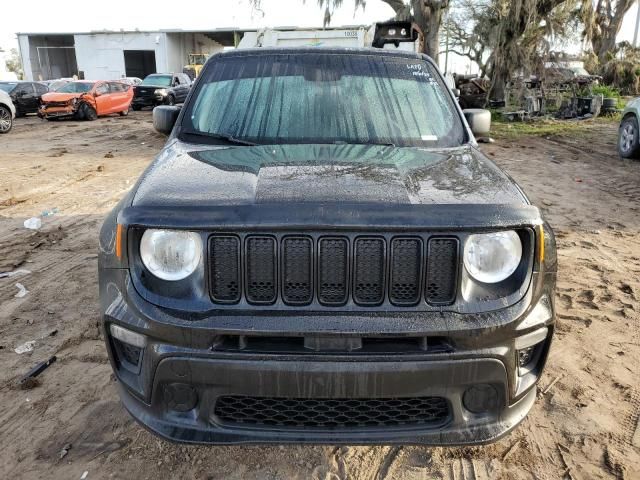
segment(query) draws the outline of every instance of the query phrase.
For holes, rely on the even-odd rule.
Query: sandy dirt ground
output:
[[[87,479],[307,479],[330,480],[361,479],[640,479],[640,223],[640,162],[622,162],[615,153],[616,124],[595,122],[565,136],[504,138],[483,149],[521,184],[534,202],[542,207],[557,233],[559,247],[558,326],[547,369],[540,382],[542,393],[527,420],[511,434],[493,445],[474,448],[371,447],[189,447],[167,443],[146,432],[130,418],[118,401],[116,386],[98,330],[97,265],[97,237],[102,218],[128,190],[165,141],[151,129],[150,112],[138,112],[124,118],[113,117],[91,122],[42,122],[36,118],[18,119],[14,131],[0,138],[0,271],[29,270],[0,282],[0,479],[78,479],[87,471]],[[35,364],[55,354],[59,359],[26,389],[16,381]],[[36,232],[23,228],[24,219],[53,212],[42,218],[43,228]],[[14,349],[32,339],[36,343],[32,353],[15,354]],[[20,282],[30,293],[16,299]],[[64,446],[71,446],[65,457],[59,458]]]

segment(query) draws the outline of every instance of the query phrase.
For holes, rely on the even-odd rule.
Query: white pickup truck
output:
[[[276,28],[268,28],[260,29],[254,32],[246,32],[237,48],[276,47],[341,47],[354,48],[375,47],[415,52],[420,52],[420,44],[422,36],[416,26],[408,22],[393,22],[376,23],[370,26],[352,26],[320,29]]]

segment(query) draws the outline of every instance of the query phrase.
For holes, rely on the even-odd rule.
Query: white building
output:
[[[192,31],[170,30],[146,31],[96,31],[81,33],[18,33],[17,36],[26,80],[44,80],[76,76],[88,79],[116,79],[125,76],[143,78],[150,73],[163,72],[180,72],[188,62],[188,54],[193,53],[213,54],[238,44],[245,31],[234,29],[221,29],[210,31]]]
[[[264,46],[329,46],[360,47],[371,46],[374,39],[375,26],[354,25],[321,29],[286,27],[253,30],[233,29],[220,29],[208,31],[161,30],[155,31],[95,31],[83,33],[17,33],[19,47],[26,80],[36,81],[77,76],[81,78],[96,80],[111,80],[126,76],[143,78],[150,73],[181,72],[188,61],[189,54],[194,53],[211,55],[228,48],[248,48]],[[417,43],[399,43],[399,48],[405,50],[416,50]],[[398,48],[388,43],[384,48]]]

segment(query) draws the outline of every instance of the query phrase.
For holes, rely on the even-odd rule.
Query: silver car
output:
[[[13,120],[16,112],[15,107],[10,97],[7,93],[0,89],[0,134],[8,133],[12,128],[13,124]]]

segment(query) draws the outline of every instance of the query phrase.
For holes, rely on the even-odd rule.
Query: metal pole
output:
[[[636,47],[638,46],[638,37],[640,26],[640,0],[639,0],[635,3],[637,3],[637,13],[635,30],[634,35],[633,46]]]

